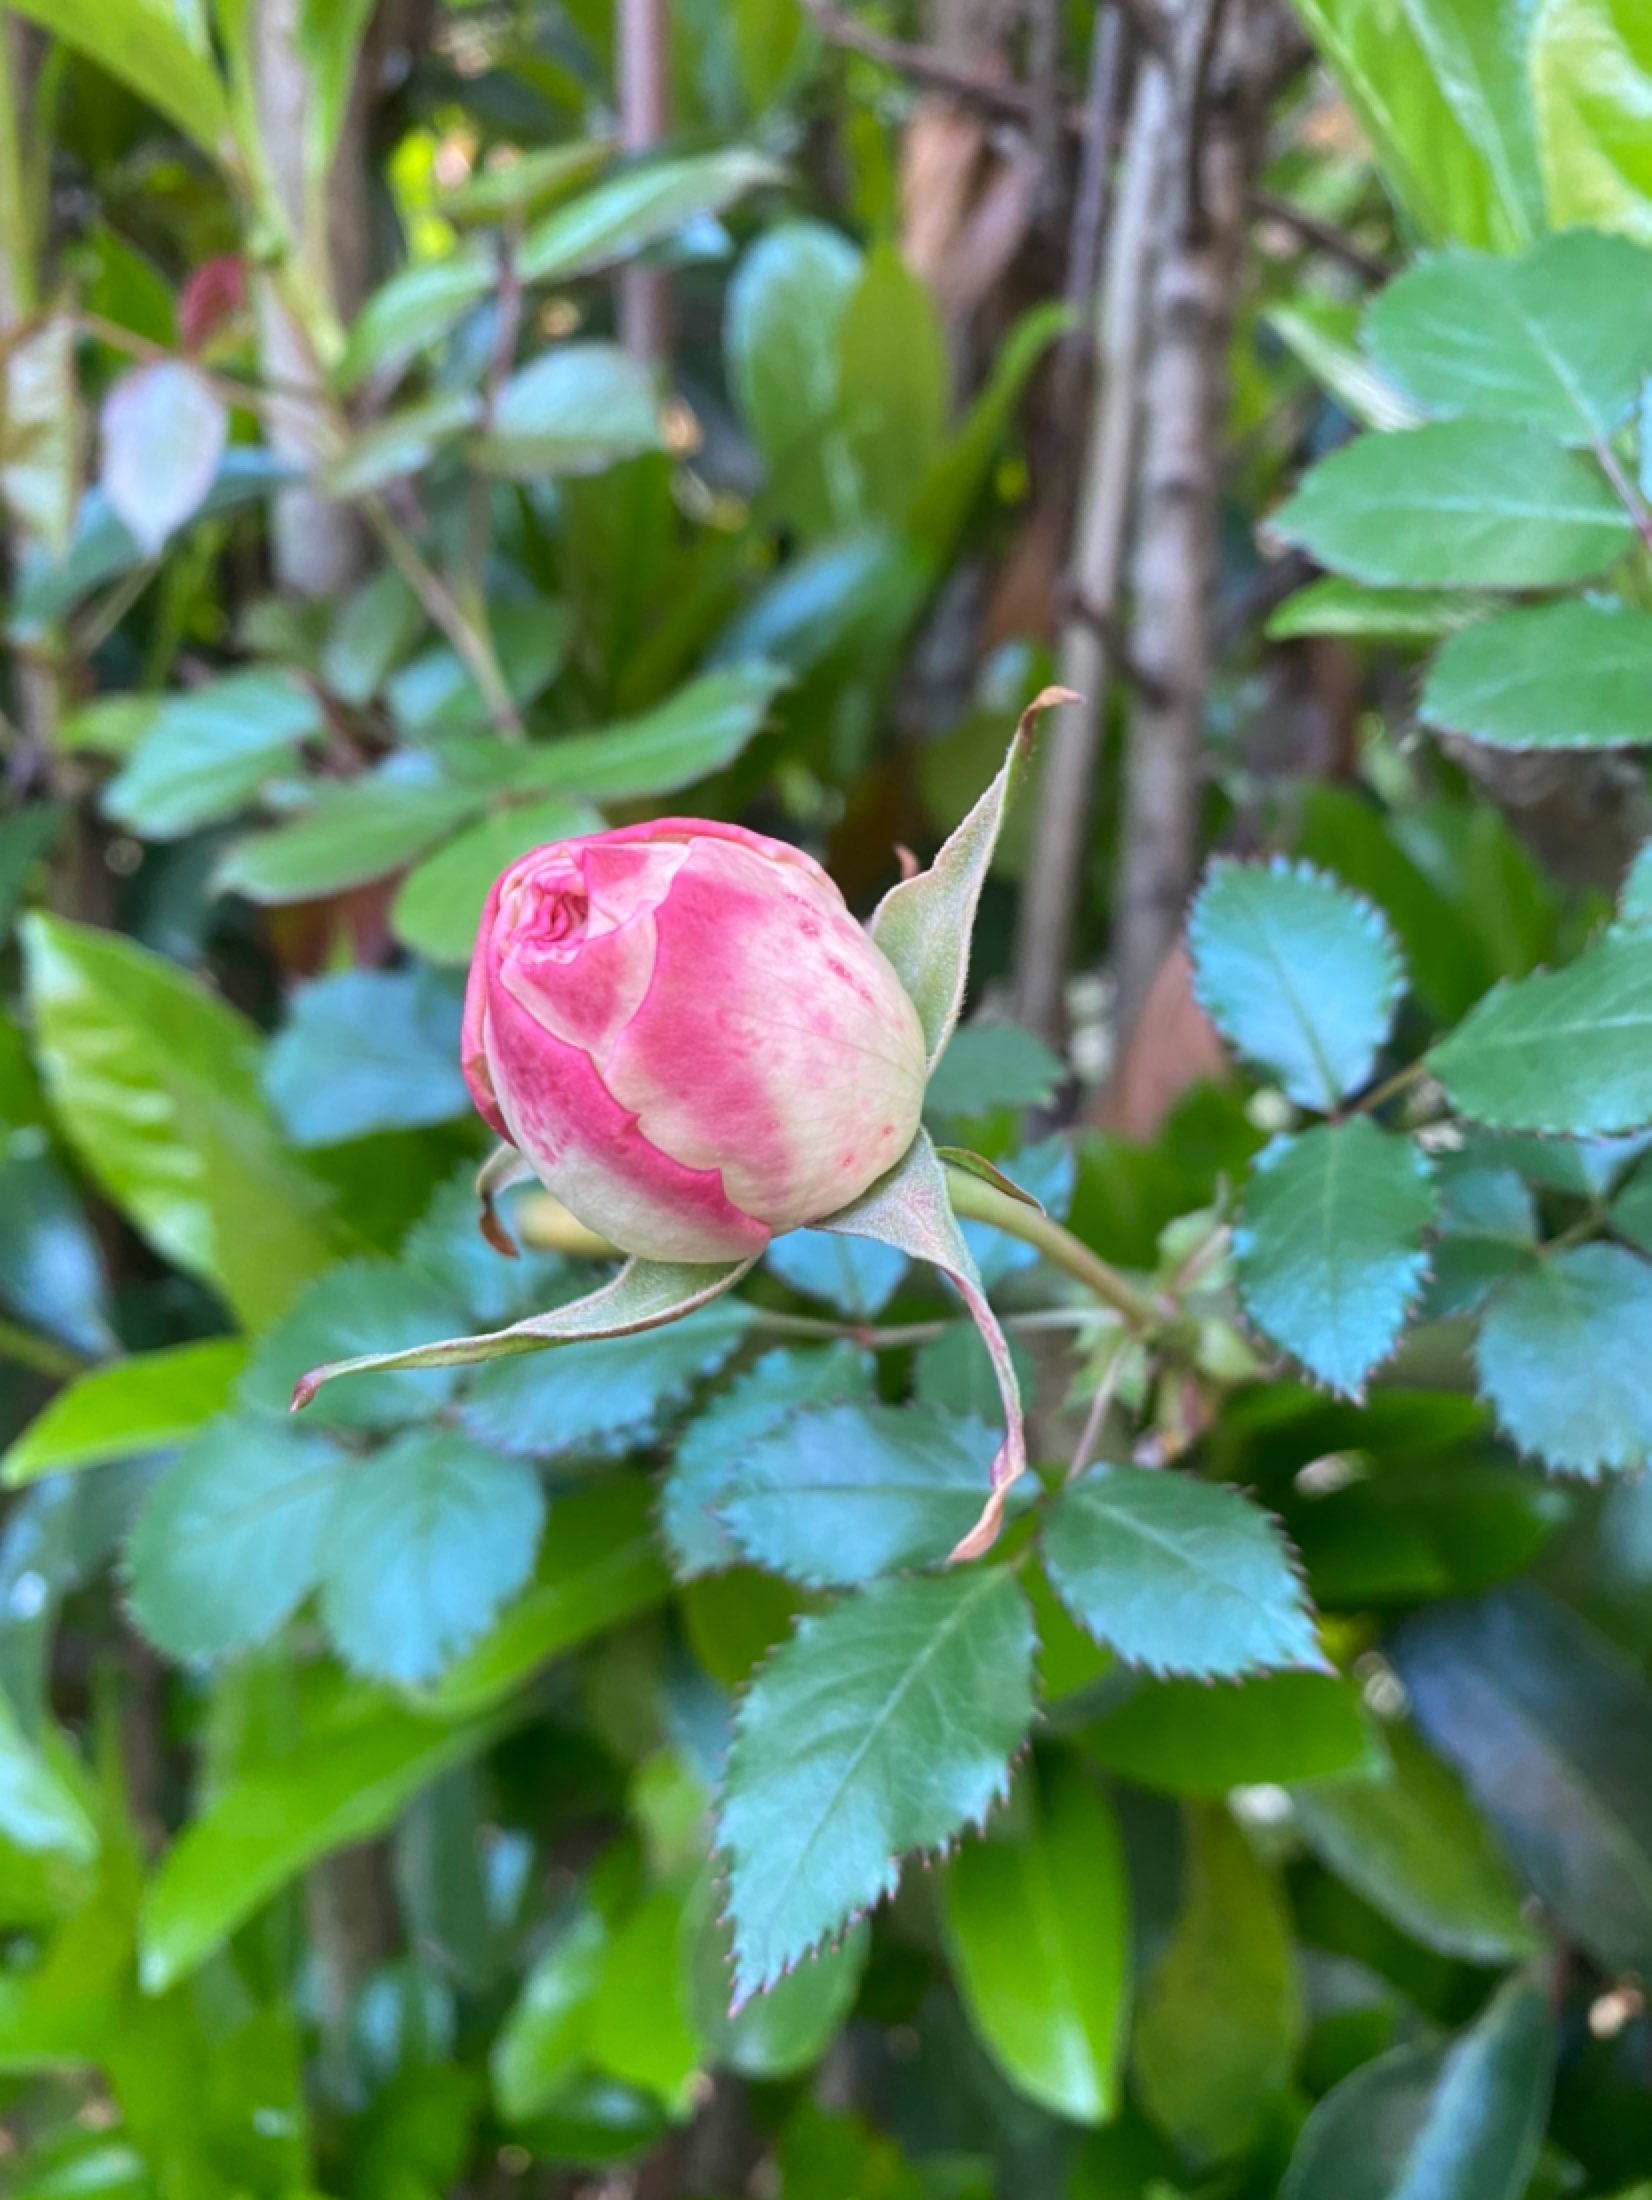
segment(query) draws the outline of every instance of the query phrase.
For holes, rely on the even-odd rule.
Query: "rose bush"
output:
[[[734,825],[667,818],[544,847],[519,860],[493,886],[482,919],[466,997],[463,1070],[480,1113],[577,1217],[626,1252],[653,1259],[708,1262],[754,1256],[770,1237],[841,1210],[902,1158],[918,1128],[927,1068],[919,1015],[888,960],[851,915],[830,876],[798,849]]]

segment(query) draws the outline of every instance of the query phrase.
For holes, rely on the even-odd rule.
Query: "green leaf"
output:
[[[1440,1197],[1437,1239],[1423,1312],[1425,1320],[1477,1311],[1494,1284],[1524,1268],[1535,1250],[1539,1222],[1530,1190],[1515,1169],[1491,1166],[1470,1156],[1444,1155],[1436,1168]]]
[[[871,516],[863,505],[863,479],[844,429],[840,366],[848,306],[862,280],[863,256],[844,236],[818,222],[797,220],[769,228],[746,253],[728,289],[724,334],[732,391],[748,431],[768,471],[773,499],[806,540],[820,540],[851,529]]]
[[[925,1036],[929,1066],[932,1071],[950,1041],[962,1007],[975,917],[1009,799],[1026,766],[1037,719],[1046,708],[1077,700],[1066,689],[1044,689],[1022,712],[1003,767],[927,869],[893,887],[878,905],[869,926],[874,941],[888,958],[916,1006]]]
[[[393,374],[424,348],[437,342],[495,290],[498,274],[496,257],[477,242],[466,242],[444,259],[417,263],[399,271],[370,296],[352,325],[336,375],[341,390],[352,391],[371,373]]]
[[[161,358],[127,370],[110,388],[102,408],[100,483],[111,508],[148,560],[159,556],[173,532],[197,513],[216,476],[227,441],[229,421],[225,405],[212,384],[191,363]]]
[[[350,1469],[349,1456],[323,1435],[303,1434],[257,1416],[239,1414],[215,1423],[189,1446],[154,1487],[138,1520],[126,1553],[130,1609],[141,1629],[177,1660],[212,1660],[272,1637],[313,1587],[337,1489]]]
[[[79,404],[75,373],[75,326],[67,315],[54,317],[8,346],[0,397],[0,500],[25,538],[31,537],[55,559],[68,556],[74,535],[79,482]]]
[[[697,217],[716,212],[747,191],[780,178],[780,172],[768,158],[748,148],[733,146],[705,154],[651,163],[608,178],[533,226],[523,238],[518,258],[521,276],[527,282],[561,282],[608,266],[670,236]]]
[[[783,1429],[802,1409],[866,1396],[870,1393],[874,1369],[870,1356],[843,1340],[820,1349],[772,1351],[736,1378],[729,1388],[698,1414],[678,1440],[661,1499],[661,1529],[680,1578],[686,1579],[738,1563],[739,1552],[721,1519],[721,1507],[740,1459],[753,1444]]]
[[[1620,890],[1617,919],[1621,925],[1635,927],[1652,927],[1652,840],[1642,846],[1631,865]]]
[[[1614,1198],[1608,1211],[1608,1218],[1612,1229],[1644,1253],[1652,1254],[1652,1162],[1643,1162],[1626,1179]]]
[[[392,483],[429,468],[443,450],[480,421],[484,410],[481,398],[471,390],[444,389],[388,413],[353,434],[317,471],[318,485],[332,498],[347,500],[371,495]]]
[[[775,696],[790,676],[775,665],[755,660],[703,675],[677,691],[668,701],[640,717],[592,732],[565,736],[510,759],[510,785],[524,792],[580,794],[603,804],[672,792],[692,785],[733,762],[761,728]]]
[[[1133,2077],[1145,2113],[1191,2159],[1205,2165],[1244,2153],[1260,2137],[1291,2076],[1303,2022],[1288,1910],[1278,1885],[1225,1809],[1213,1805],[1188,1812],[1183,1903],[1169,1947],[1142,1987],[1132,2046]]]
[[[498,2030],[489,2058],[493,2089],[500,2115],[507,2124],[523,2124],[550,2107],[583,2066],[591,2008],[605,1968],[611,1928],[599,1910],[583,1904],[557,1923],[552,1939],[532,1965],[519,1996]]]
[[[959,429],[939,454],[920,485],[902,532],[936,568],[952,556],[959,536],[982,489],[1026,385],[1051,345],[1072,326],[1070,308],[1052,301],[1023,313],[997,348],[990,375]]]
[[[1515,1978],[1502,1987],[1474,2026],[1443,2047],[1408,2044],[1359,2067],[1320,2102],[1303,2131],[1281,2189],[1281,2200],[1522,2200],[1529,2190],[1546,2123],[1555,2049],[1553,2025],[1543,1987],[1528,1978]]]
[[[473,460],[483,471],[519,481],[596,472],[660,446],[661,426],[653,379],[646,365],[611,343],[566,343],[542,354],[507,380],[493,407],[489,425],[473,446]]]
[[[1029,1779],[1026,1813],[1013,1830],[965,1843],[949,1861],[941,1881],[942,1918],[959,1990],[978,2036],[1014,2085],[1051,2113],[1086,2125],[1108,2121],[1116,2112],[1129,1990],[1130,1907],[1123,1847],[1110,1808],[1080,1771],[1060,1759]]]
[[[1463,591],[1371,588],[1333,575],[1320,578],[1290,595],[1269,616],[1264,631],[1270,641],[1328,634],[1358,640],[1431,642],[1458,631],[1484,615],[1485,600]]]
[[[1037,1035],[1010,1024],[974,1023],[955,1030],[932,1071],[924,1097],[928,1113],[971,1116],[999,1108],[1044,1107],[1052,1101],[1066,1072],[1063,1063]]]
[[[1308,866],[1244,864],[1221,859],[1211,865],[1193,908],[1188,932],[1197,998],[1220,1031],[1240,1052],[1275,1077],[1296,1103],[1325,1112],[1368,1080],[1389,1033],[1405,975],[1385,919],[1370,902]]]
[[[1422,1735],[1459,1771],[1525,1881],[1536,1891],[1558,1928],[1610,1972],[1644,1970],[1652,1956],[1652,1703],[1641,1675],[1580,1619],[1524,1588],[1473,1602],[1434,1606],[1406,1623],[1389,1647]]]
[[[410,1430],[357,1466],[339,1486],[321,1555],[321,1610],[329,1634],[347,1663],[368,1675],[405,1684],[427,1682],[485,1631],[501,1604],[521,1588],[531,1573],[546,1508],[533,1470],[439,1426]]]
[[[1456,1778],[1404,1725],[1384,1729],[1389,1765],[1362,1779],[1316,1782],[1301,1788],[1293,1797],[1296,1819],[1319,1860],[1409,1936],[1442,1954],[1485,1966],[1518,1962],[1540,1953],[1542,1942],[1522,1913],[1521,1894],[1505,1859]]]
[[[0,1481],[16,1488],[48,1474],[70,1471],[172,1448],[225,1409],[247,1356],[240,1339],[213,1339],[140,1354],[86,1371],[58,1393],[0,1459]]]
[[[1549,0],[1534,19],[1527,66],[1552,225],[1593,224],[1652,243],[1652,160],[1648,159],[1643,125],[1652,81],[1652,28],[1638,9],[1615,0]]]
[[[0,1838],[25,1852],[61,1855],[78,1862],[88,1862],[98,1853],[98,1833],[73,1785],[25,1735],[7,1698],[0,1692]]]
[[[740,1451],[720,1498],[717,1513],[747,1555],[762,1566],[810,1586],[850,1586],[902,1568],[940,1563],[966,1535],[979,1513],[997,1440],[984,1424],[929,1408],[852,1402],[804,1410]]]
[[[460,1315],[460,1301],[444,1282],[385,1261],[356,1261],[337,1266],[316,1281],[257,1346],[240,1389],[243,1404],[283,1421],[296,1384],[324,1350],[355,1346],[370,1356],[400,1353],[431,1331],[450,1324]],[[452,1398],[457,1377],[438,1369],[409,1382],[398,1375],[369,1375],[330,1395],[313,1418],[329,1427],[355,1432],[375,1432],[432,1416]]]
[[[829,1303],[852,1320],[870,1320],[881,1312],[900,1285],[908,1267],[906,1257],[898,1249],[869,1239],[846,1238],[824,1231],[802,1230],[789,1232],[773,1241],[765,1254],[765,1267],[793,1290]]]
[[[337,1249],[325,1219],[326,1195],[283,1146],[258,1084],[259,1041],[252,1026],[185,974],[130,941],[38,913],[25,918],[22,932],[41,1066],[59,1120],[91,1176],[168,1260],[219,1288],[240,1319],[256,1327],[273,1319]]]
[[[681,1885],[651,1888],[613,1932],[589,2014],[588,2050],[593,2067],[603,2074],[658,2097],[670,2112],[680,2117],[690,2113],[702,2054],[689,2005],[690,1982],[684,1958],[686,1894]]]
[[[713,2067],[768,2082],[799,2076],[821,2059],[853,2009],[866,1965],[870,1935],[864,1923],[852,1927],[838,1943],[817,1952],[731,2015],[728,2008],[728,1980],[733,1940],[726,1920],[715,1920],[707,1913],[693,1948],[692,1990],[695,2027],[704,2044],[705,2061]]]
[[[541,1354],[497,1361],[479,1370],[470,1381],[460,1415],[465,1426],[482,1441],[524,1457],[616,1453],[647,1437],[698,1381],[715,1374],[742,1342],[750,1323],[750,1309],[741,1301],[724,1299],[687,1318],[635,1334],[585,1342],[573,1353]]]
[[[1370,1374],[1396,1347],[1428,1269],[1422,1239],[1435,1214],[1435,1197],[1427,1160],[1413,1142],[1384,1130],[1365,1116],[1274,1140],[1255,1162],[1234,1240],[1241,1300],[1248,1316],[1320,1381],[1345,1396],[1359,1397]]]
[[[277,906],[327,897],[372,882],[404,868],[467,821],[480,803],[471,791],[373,773],[357,780],[321,784],[309,809],[291,821],[241,841],[223,860],[213,878],[217,892],[236,892],[257,903]]]
[[[314,696],[294,674],[276,668],[230,674],[206,686],[160,699],[146,729],[101,798],[104,813],[116,823],[149,839],[172,840],[244,809],[271,778],[295,763],[297,746],[324,731],[325,720]]]
[[[175,1842],[148,1883],[140,1913],[140,1978],[147,1993],[156,1995],[194,1971],[248,1918],[321,1855],[371,1839],[391,1826],[419,1790],[486,1746],[499,1730],[499,1721],[450,1722],[421,1715],[360,1684],[336,1697],[283,1753],[253,1760],[218,1790]]]
[[[1428,1065],[1460,1112],[1495,1128],[1584,1137],[1638,1130],[1652,1122],[1652,929],[1607,935],[1590,945],[1569,967],[1504,983],[1492,991],[1428,1056]]]
[[[26,1133],[15,1140],[11,1158],[0,1158],[0,1298],[32,1324],[87,1355],[102,1357],[116,1347],[109,1319],[109,1285],[101,1249],[80,1200],[39,1139]]]
[[[1332,569],[1368,583],[1415,587],[1536,588],[1588,579],[1604,571],[1631,545],[1633,527],[1596,466],[1536,431],[1504,422],[1456,421],[1430,424],[1402,434],[1362,437],[1315,465],[1271,523],[1273,530]]]
[[[907,265],[893,242],[875,245],[841,315],[838,332],[838,396],[844,435],[858,490],[856,514],[901,524],[944,443],[950,372],[938,315],[926,282]]]
[[[1388,432],[1420,425],[1425,415],[1394,384],[1377,371],[1358,343],[1359,309],[1349,301],[1299,294],[1267,309],[1263,320],[1345,412],[1361,427]]]
[[[459,1065],[461,1001],[449,984],[430,971],[347,970],[315,980],[297,993],[289,1019],[271,1043],[265,1060],[264,1087],[288,1134],[299,1146],[326,1146],[378,1132],[446,1122],[469,1111],[470,1100]]]
[[[1030,1616],[1012,1576],[977,1567],[940,1578],[882,1582],[820,1616],[808,1617],[764,1667],[738,1709],[720,1816],[718,1839],[728,1858],[737,2002],[765,1988],[808,1951],[895,1888],[901,1851],[939,1846],[986,1812],[1005,1790],[1010,1760],[1032,1720],[1033,1638]]]
[[[1375,300],[1365,320],[1366,341],[1381,368],[1432,413],[1522,422],[1569,443],[1591,444],[1610,435],[1626,417],[1652,360],[1652,256],[1622,237],[1577,230],[1548,237],[1516,258],[1455,251],[1425,259],[1402,274]]]
[[[232,143],[228,105],[199,10],[170,0],[16,0],[16,11],[37,21],[48,34],[82,53],[145,101],[215,159],[224,159]]]
[[[1497,1289],[1485,1311],[1477,1339],[1476,1360],[1480,1386],[1512,1441],[1550,1466],[1589,1475],[1638,1469],[1652,1459],[1652,1266],[1621,1246],[1597,1242],[1546,1255]]]
[[[1270,1519],[1236,1490],[1174,1471],[1108,1466],[1094,1469],[1057,1499],[1045,1522],[1043,1548],[1049,1580],[1074,1618],[1121,1659],[1160,1672],[1229,1679],[1278,1667],[1327,1670],[1289,1548]]]
[[[596,811],[572,797],[552,796],[488,814],[415,865],[402,882],[391,908],[391,927],[402,944],[440,964],[467,964],[472,954],[486,897],[495,879],[522,857],[553,842],[600,830],[603,821]]]
[[[466,223],[495,223],[514,215],[528,216],[541,212],[585,181],[612,157],[612,142],[602,137],[544,147],[520,155],[505,165],[480,167],[442,197],[439,210],[447,220]]]
[[[1498,747],[1518,750],[1612,748],[1652,744],[1652,612],[1591,600],[1569,600],[1503,614],[1451,636],[1429,672],[1419,710],[1424,722]]]
[[[341,604],[320,654],[319,669],[325,687],[340,700],[360,709],[373,699],[423,631],[426,614],[416,595],[394,566],[386,564]]]
[[[1264,1783],[1286,1784],[1356,1771],[1381,1761],[1355,1683],[1314,1673],[1286,1672],[1244,1681],[1237,1688],[1214,1689],[1203,1680],[1140,1681],[1120,1705],[1084,1728],[1080,1738],[1085,1752],[1125,1779],[1174,1794],[1218,1797],[1234,1786]]]

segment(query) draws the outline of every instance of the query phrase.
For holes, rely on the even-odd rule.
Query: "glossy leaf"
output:
[[[1652,28],[1638,9],[1615,0],[1550,0],[1533,23],[1528,67],[1549,207],[1554,225],[1595,224],[1652,245],[1652,163],[1647,160],[1642,125],[1652,74]]]
[[[1624,238],[1576,230],[1546,238],[1516,258],[1457,252],[1424,259],[1390,284],[1369,309],[1365,338],[1381,368],[1432,413],[1523,422],[1570,443],[1590,444],[1612,433],[1626,416],[1652,361],[1652,256]]]
[[[121,1359],[87,1371],[61,1390],[7,1451],[0,1463],[0,1481],[15,1488],[49,1474],[65,1472],[172,1448],[226,1408],[247,1354],[239,1339],[209,1339]]]
[[[885,242],[872,249],[843,310],[838,329],[837,396],[848,456],[858,487],[859,511],[892,524],[903,522],[945,439],[949,371],[939,314],[926,282],[903,259],[895,244]]]
[[[1451,635],[1427,676],[1420,714],[1430,724],[1504,749],[1613,748],[1652,744],[1652,708],[1646,697],[1652,678],[1652,612],[1585,598],[1509,612]]]
[[[1297,1822],[1321,1861],[1408,1935],[1442,1954],[1481,1964],[1507,1964],[1537,1955],[1542,1943],[1522,1913],[1521,1894],[1506,1861],[1457,1780],[1406,1726],[1393,1726],[1384,1731],[1389,1762],[1380,1772],[1355,1780],[1312,1782],[1292,1796]]]
[[[1116,2113],[1130,1981],[1129,1891],[1122,1844],[1109,1806],[1078,1770],[1059,1762],[1039,1772],[1025,1822],[992,1837],[966,1840],[947,1864],[941,1883],[942,1915],[949,1949],[972,2025],[1012,2083],[1053,2114],[1093,2125]]]
[[[720,1812],[718,1839],[728,1858],[737,2001],[761,1990],[858,1913],[893,1891],[903,1850],[938,1847],[985,1813],[1005,1790],[1010,1757],[1020,1746],[1033,1713],[1031,1618],[1012,1577],[979,1567],[934,1580],[916,1579],[880,1583],[822,1615],[806,1618],[761,1672],[739,1707]]]
[[[804,536],[815,541],[849,530],[865,521],[863,478],[846,436],[840,362],[846,314],[862,278],[862,255],[843,235],[817,222],[799,220],[772,227],[748,250],[728,291],[724,336],[733,389],[743,420],[770,474],[771,495]]]
[[[360,1672],[406,1685],[430,1680],[484,1632],[501,1604],[522,1587],[531,1573],[544,1517],[544,1498],[534,1471],[446,1428],[411,1429],[353,1469],[338,1488],[321,1553],[321,1610],[329,1634],[348,1664]]]
[[[85,1863],[97,1854],[98,1833],[72,1781],[25,1734],[7,1698],[0,1693],[0,1839],[28,1853],[51,1853]]]
[[[1480,1386],[1510,1439],[1548,1465],[1592,1476],[1641,1468],[1652,1456],[1652,1265],[1619,1245],[1588,1244],[1549,1254],[1497,1288],[1483,1315],[1475,1349]]]
[[[1461,1774],[1516,1866],[1563,1931],[1609,1971],[1644,1968],[1652,1952],[1652,1706],[1641,1677],[1581,1621],[1529,1590],[1504,1592],[1476,1603],[1437,1606],[1409,1621],[1392,1643],[1392,1653],[1422,1734]]]
[[[1428,1056],[1429,1066],[1459,1111],[1495,1128],[1582,1137],[1638,1130],[1652,1122],[1652,930],[1621,932],[1597,940],[1566,968],[1505,983],[1494,990]]]
[[[1395,1349],[1427,1270],[1422,1238],[1436,1211],[1428,1162],[1412,1142],[1382,1129],[1364,1116],[1275,1140],[1255,1163],[1234,1240],[1242,1305],[1250,1318],[1328,1388],[1357,1397],[1373,1370]]]
[[[1652,927],[1652,840],[1642,846],[1631,865],[1620,892],[1618,914],[1620,924],[1632,927]]]
[[[1311,867],[1213,863],[1191,913],[1189,939],[1198,999],[1220,1031],[1242,1054],[1276,1077],[1292,1100],[1324,1112],[1368,1080],[1388,1034],[1405,979],[1386,920],[1372,904]]]
[[[915,1406],[846,1403],[807,1409],[789,1418],[777,1432],[746,1445],[734,1461],[716,1510],[736,1542],[753,1561],[808,1586],[850,1586],[899,1569],[941,1562],[966,1535],[980,1511],[996,1439],[982,1422]]]
[[[736,146],[704,154],[647,164],[607,179],[530,227],[522,242],[518,262],[524,281],[559,282],[605,267],[675,233],[693,219],[718,211],[751,189],[779,178],[773,163],[757,152]]]
[[[282,1424],[243,1414],[217,1421],[181,1454],[147,1500],[126,1554],[130,1610],[150,1640],[180,1660],[211,1660],[269,1639],[313,1588],[336,1494],[350,1468],[349,1456],[323,1435],[297,1433]]]
[[[1173,1794],[1214,1798],[1236,1786],[1263,1783],[1287,1784],[1373,1768],[1382,1760],[1354,1683],[1314,1673],[1285,1672],[1246,1680],[1238,1688],[1213,1689],[1206,1681],[1140,1681],[1121,1702],[1082,1729],[1082,1746],[1095,1760],[1129,1781]]]
[[[1142,1987],[1132,2046],[1133,2076],[1144,2110],[1184,2153],[1203,2164],[1224,2160],[1247,2150],[1260,2135],[1290,2076],[1303,2021],[1287,1910],[1278,1884],[1224,1808],[1209,1806],[1188,1813],[1182,1910],[1165,1953]]]
[[[1484,600],[1464,591],[1367,587],[1331,574],[1294,592],[1270,614],[1264,631],[1270,640],[1288,640],[1313,635],[1334,635],[1356,640],[1432,642],[1470,625],[1484,613]]]
[[[1360,2067],[1321,2101],[1303,2132],[1281,2190],[1281,2200],[1520,2200],[1528,2191],[1546,2120],[1554,2051],[1552,2021],[1541,1985],[1519,1977],[1504,1985],[1475,2025],[1444,2047],[1407,2045]]]
[[[754,2079],[774,2081],[798,2076],[820,2060],[852,2010],[867,1962],[871,1934],[864,1923],[851,1927],[839,1942],[820,1950],[731,2015],[728,2008],[731,1938],[726,1920],[715,1921],[708,1915],[695,1942],[692,1958],[693,2015],[709,2064]]]
[[[468,1112],[471,1104],[459,1066],[460,1001],[452,986],[426,971],[385,972],[352,969],[318,979],[297,993],[289,1018],[270,1045],[264,1064],[264,1086],[289,1136],[300,1146],[331,1145],[380,1131],[439,1123]]]
[[[185,1271],[218,1286],[241,1318],[256,1325],[274,1318],[336,1249],[321,1189],[285,1150],[258,1085],[258,1035],[238,1014],[172,965],[116,936],[35,913],[21,927],[42,1067],[58,1118],[92,1176],[160,1251]]]
[[[763,726],[772,701],[789,677],[775,665],[756,660],[709,673],[685,685],[666,703],[640,717],[595,732],[565,736],[513,760],[510,783],[526,792],[579,794],[598,802],[617,802],[678,791],[730,765]]]
[[[222,81],[215,66],[201,11],[164,0],[41,0],[17,0],[17,12],[34,19],[50,34],[83,53],[158,111],[213,158],[222,157],[230,143],[230,119]]]
[[[1330,568],[1367,583],[1413,587],[1536,588],[1584,580],[1603,572],[1631,545],[1631,523],[1596,467],[1535,430],[1501,422],[1457,421],[1430,424],[1399,435],[1360,438],[1315,466],[1271,523],[1282,538],[1301,547]]]
[[[546,351],[510,378],[497,397],[487,427],[474,446],[474,460],[484,471],[519,481],[595,472],[658,446],[661,432],[653,380],[646,367],[614,344],[571,343]]]
[[[520,1994],[499,2028],[490,2057],[494,2094],[501,2117],[509,2124],[522,2123],[549,2107],[579,2071],[584,2060],[591,2006],[603,1975],[610,1936],[609,1923],[595,1907],[583,1903],[555,1923],[550,1940],[529,1971]]]
[[[228,436],[228,414],[217,392],[195,367],[181,360],[158,360],[129,369],[112,387],[104,402],[101,420],[101,484],[111,507],[146,557],[157,557],[174,531],[196,513],[215,479]]]
[[[1268,1669],[1295,1667],[1324,1670],[1324,1660],[1288,1546],[1269,1517],[1236,1490],[1177,1472],[1108,1465],[1091,1471],[1053,1503],[1044,1528],[1043,1553],[1049,1580],[1074,1618],[1122,1660],[1162,1673],[1233,1679]]]
[[[465,822],[480,804],[466,791],[418,781],[382,778],[372,773],[360,779],[321,785],[309,809],[289,822],[241,841],[222,862],[214,878],[219,891],[239,893],[255,903],[277,906],[325,898],[389,875],[407,866]]]
[[[150,839],[171,840],[244,809],[272,777],[296,763],[299,744],[323,733],[325,721],[316,699],[296,676],[275,668],[233,673],[199,688],[162,698],[145,730],[101,798],[105,814],[118,824]]]

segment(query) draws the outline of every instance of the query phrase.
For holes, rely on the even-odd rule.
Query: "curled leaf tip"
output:
[[[1008,1484],[995,1488],[974,1527],[948,1553],[948,1566],[979,1558],[994,1545],[1003,1527]]]
[[[301,1376],[294,1384],[289,1410],[295,1414],[308,1406],[324,1382],[326,1375],[326,1369],[314,1369]]]
[[[1016,739],[1021,746],[1029,746],[1037,718],[1047,709],[1061,705],[1080,703],[1085,699],[1076,692],[1058,684],[1044,687],[1025,707],[1018,721]]]
[[[478,1227],[481,1235],[492,1249],[507,1258],[514,1259],[519,1258],[519,1249],[498,1215],[497,1209],[491,1197],[484,1194],[478,1216]]]

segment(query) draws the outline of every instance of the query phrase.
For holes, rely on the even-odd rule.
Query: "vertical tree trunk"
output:
[[[669,124],[669,15],[665,0],[616,0],[616,70],[622,146],[629,152],[644,153],[663,139]],[[663,366],[670,354],[672,341],[670,276],[665,269],[634,265],[622,270],[617,291],[620,337],[628,352],[649,366]]]
[[[263,153],[291,239],[292,257],[306,293],[323,313],[348,318],[364,296],[368,277],[367,177],[364,140],[365,94],[359,81],[345,118],[323,209],[310,204],[304,165],[305,124],[311,95],[308,74],[297,44],[303,0],[254,0],[253,54],[259,130]],[[365,553],[361,525],[351,510],[304,485],[286,490],[274,501],[273,560],[277,584],[305,596],[324,600],[344,593],[359,576]],[[274,452],[302,468],[312,464],[321,446],[323,370],[316,349],[316,330],[300,322],[275,281],[261,283],[258,306],[262,368],[268,382],[290,392],[270,409],[268,435]]]

